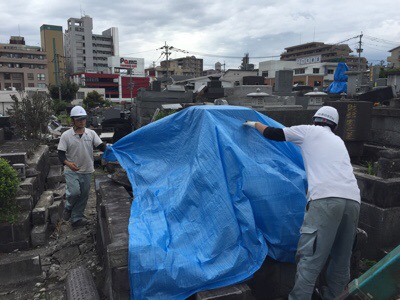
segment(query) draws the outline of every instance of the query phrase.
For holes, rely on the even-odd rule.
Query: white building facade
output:
[[[66,60],[67,72],[71,74],[79,72],[101,72],[108,73],[108,57],[119,55],[119,45],[118,28],[114,27],[108,29],[102,32],[102,34],[93,34],[93,19],[86,15],[81,18],[72,18],[68,19],[67,29],[65,31],[64,36],[65,42],[64,44]]]
[[[334,73],[337,67],[338,63],[326,62],[320,62],[317,56],[314,57],[298,59],[297,61],[287,61],[275,60],[260,62],[259,67],[258,75],[264,77],[265,84],[270,85],[274,85],[275,81],[275,72],[281,70],[293,70],[293,84],[298,84],[319,87],[327,87],[334,79]]]

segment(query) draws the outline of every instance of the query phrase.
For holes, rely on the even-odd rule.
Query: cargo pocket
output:
[[[300,230],[301,236],[299,242],[296,257],[297,262],[301,257],[308,256],[312,256],[315,252],[316,248],[317,236],[317,229],[315,228],[310,227],[306,226],[302,226]]]

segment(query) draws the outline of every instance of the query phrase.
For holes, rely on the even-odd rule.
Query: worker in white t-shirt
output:
[[[348,152],[342,139],[333,133],[338,124],[339,116],[335,108],[328,106],[324,106],[317,111],[313,117],[313,125],[302,125],[283,128],[276,128],[267,126],[259,122],[246,121],[243,125],[255,128],[266,138],[276,141],[292,142],[300,147],[306,171],[308,183],[307,205],[303,223],[300,230],[301,234],[296,254],[297,268],[294,288],[289,295],[289,299],[311,299],[313,293],[316,280],[330,256],[330,258],[326,274],[327,286],[322,289],[323,299],[334,299],[344,290],[350,279],[350,260],[359,217],[360,203],[360,193],[350,160]]]

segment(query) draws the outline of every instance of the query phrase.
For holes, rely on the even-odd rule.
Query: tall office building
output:
[[[81,72],[108,72],[108,56],[119,56],[119,47],[118,28],[113,27],[102,32],[102,34],[93,34],[93,19],[86,15],[81,18],[72,18],[68,19],[68,26],[64,33],[65,41],[65,51],[67,70],[69,74]]]
[[[50,25],[44,24],[40,27],[41,41],[41,46],[43,50],[47,52],[48,62],[48,74],[49,84],[58,86],[61,80],[65,78],[65,71],[64,48],[62,26]]]
[[[9,44],[0,44],[0,90],[13,88],[19,90],[23,90],[27,87],[34,88],[46,88],[48,81],[47,57],[46,52],[42,51],[41,47],[25,45],[24,37],[16,36],[11,36]]]

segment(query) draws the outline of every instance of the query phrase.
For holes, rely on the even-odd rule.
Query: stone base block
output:
[[[37,277],[41,276],[42,272],[40,256],[33,257],[27,257],[21,258],[14,260],[6,259],[0,260],[0,285],[3,285],[20,283],[32,280]]]
[[[34,226],[34,227],[31,232],[31,239],[32,245],[33,247],[45,245],[49,236],[49,230],[48,223],[44,223],[46,224],[40,225]]]
[[[54,201],[52,205],[48,208],[49,215],[49,219],[51,224],[56,225],[62,217],[62,214],[65,204],[63,200],[58,200],[60,201]]]
[[[367,245],[363,251],[363,257],[371,259],[382,259],[379,255],[380,249],[393,247],[400,244],[400,207],[386,208],[381,208],[371,204],[363,202],[361,206],[359,223],[359,227],[368,233],[368,240]]]

